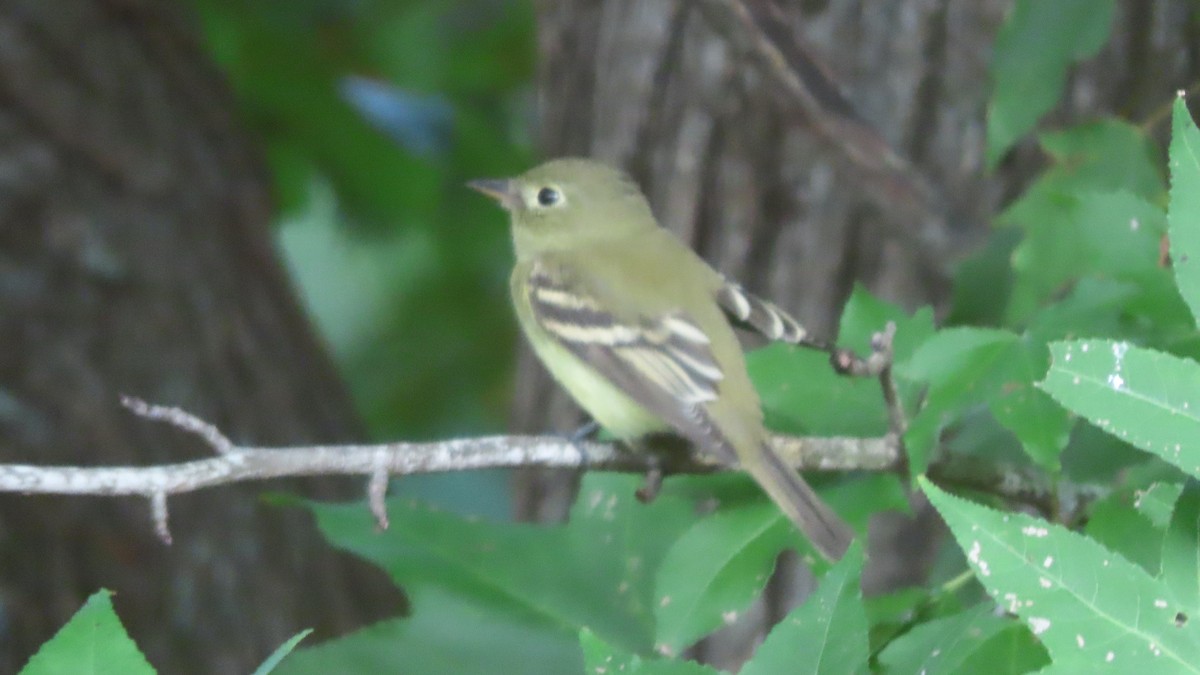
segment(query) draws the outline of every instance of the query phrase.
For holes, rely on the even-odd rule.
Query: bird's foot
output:
[[[662,470],[656,465],[648,469],[644,476],[643,483],[635,492],[635,496],[640,502],[645,504],[651,502],[656,498],[660,491],[662,486],[664,475]]]

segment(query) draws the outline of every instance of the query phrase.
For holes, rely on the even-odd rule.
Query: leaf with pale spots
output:
[[[665,654],[677,654],[703,636],[740,616],[764,588],[781,550],[801,545],[795,528],[771,502],[754,501],[723,509],[697,522],[674,543],[668,551],[657,573],[655,615],[657,620],[656,649]]]
[[[1174,106],[1172,139],[1169,150],[1171,183],[1168,213],[1170,252],[1177,284],[1182,295],[1191,308],[1193,317],[1200,320],[1200,133],[1190,116],[1185,102],[1180,96]]]
[[[580,632],[579,639],[583,654],[585,667],[584,672],[600,675],[720,675],[718,670],[690,661],[674,660],[643,659],[637,655],[614,648],[604,642],[591,631],[585,628]]]
[[[551,629],[573,641],[585,625],[606,641],[628,651],[651,653],[654,634],[654,575],[670,543],[697,518],[691,501],[663,495],[649,506],[639,503],[634,496],[639,477],[591,473],[585,478],[569,523],[558,527],[473,520],[405,500],[389,499],[390,530],[379,533],[370,514],[359,504],[338,505],[309,503],[323,532],[332,543],[377,563],[409,591],[432,588],[508,614],[514,621],[537,630]],[[414,604],[414,613],[434,610]]]
[[[839,562],[824,575],[817,590],[800,606],[790,612],[768,635],[753,657],[741,670],[741,675],[773,675],[777,673],[827,673],[841,675],[865,670],[870,653],[868,647],[868,628],[860,587],[860,577],[863,561],[862,545],[856,542]]]
[[[1194,476],[1200,476],[1200,367],[1195,361],[1119,342],[1101,339],[1051,343],[1052,362],[1046,378],[1038,385],[1068,409],[1086,418],[1098,427],[1124,441],[1156,455]]]
[[[1192,621],[1177,626],[1176,617],[1180,609],[1166,584],[1087,537],[1030,516],[1000,512],[948,494],[922,477],[918,483],[946,522],[978,578],[1002,610],[1018,615],[1048,650],[1057,672],[1086,672],[1103,667],[1118,672],[1200,672],[1200,631]]]
[[[991,641],[1005,631],[1030,632],[1024,625],[998,613],[993,602],[983,602],[960,613],[919,624],[887,645],[879,655],[879,661],[889,673],[922,673],[926,675],[946,673],[979,672],[965,669],[965,665],[990,649]],[[1038,650],[1023,650],[1009,654],[1007,659],[989,655],[986,670],[991,675],[1014,674],[1028,672],[1031,660],[1037,662]],[[1034,667],[1044,664],[1034,663]]]

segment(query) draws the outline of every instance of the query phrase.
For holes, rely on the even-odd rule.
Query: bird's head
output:
[[[514,240],[519,256],[531,255],[544,251],[602,241],[630,235],[656,226],[647,201],[631,178],[622,171],[592,160],[568,158],[549,161],[513,178],[474,180],[468,186],[494,199],[511,214]]]

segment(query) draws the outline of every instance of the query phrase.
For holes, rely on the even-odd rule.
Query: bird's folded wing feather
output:
[[[797,344],[820,346],[809,338],[807,331],[794,319],[776,305],[748,292],[736,283],[727,280],[717,291],[716,301],[733,323],[751,328],[771,340]]]
[[[732,450],[720,438],[704,408],[705,403],[717,400],[723,373],[712,351],[709,336],[680,310],[659,315],[620,319],[592,294],[552,268],[535,265],[531,270],[527,286],[528,298],[533,315],[544,332],[608,379],[629,397],[661,418],[689,440],[720,452],[727,461],[734,458]]]

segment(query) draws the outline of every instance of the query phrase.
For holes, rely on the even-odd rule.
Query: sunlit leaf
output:
[[[1180,610],[1166,584],[1148,575],[1144,570],[1084,536],[1031,516],[1001,512],[952,496],[921,477],[920,486],[946,522],[977,577],[1001,608],[1020,617],[1047,649],[1060,672],[1084,672],[1104,668],[1128,672],[1200,672],[1200,629],[1194,620],[1179,626],[1176,618]]]
[[[1041,387],[1066,407],[1090,420],[1096,426],[1142,449],[1153,453],[1193,475],[1200,475],[1200,370],[1200,364],[1164,353],[1132,346],[1127,343],[1101,340],[1052,343],[1053,362]]]

